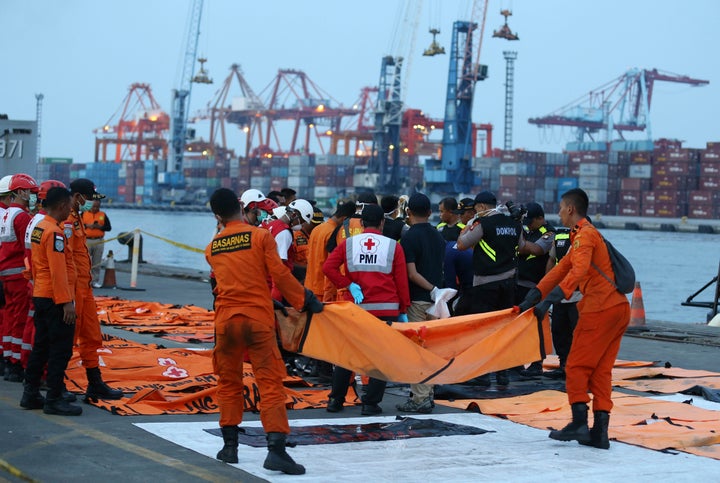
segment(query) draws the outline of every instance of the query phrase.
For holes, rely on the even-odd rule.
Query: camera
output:
[[[517,221],[522,221],[523,216],[527,213],[527,209],[524,204],[515,205],[513,201],[509,201],[505,203],[505,205],[511,218]]]

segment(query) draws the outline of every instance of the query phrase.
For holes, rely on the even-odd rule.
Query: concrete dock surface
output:
[[[29,411],[19,408],[23,385],[0,380],[0,481],[46,481],[97,480],[134,482],[157,481],[189,482],[204,481],[267,481],[249,473],[158,437],[138,427],[133,423],[180,422],[205,422],[217,425],[218,415],[148,416],[117,416],[94,406],[82,404],[83,414],[79,417],[48,416],[39,411]],[[619,359],[668,362],[675,367],[717,371],[720,358],[720,328],[697,325],[649,321],[645,327],[631,331],[623,338]],[[120,263],[116,273],[118,289],[97,289],[96,294],[126,299],[211,307],[212,299],[206,273],[169,267],[141,264],[135,287],[131,287],[129,265]],[[331,415],[322,408],[288,412],[291,420],[346,418],[360,418],[360,407],[356,406]],[[112,327],[102,327],[107,334],[146,343],[161,343],[168,347],[184,347],[188,345]],[[395,404],[404,400],[403,390],[395,388],[388,391],[382,403],[383,416],[396,416]],[[457,414],[463,411],[437,405],[433,414]],[[653,477],[653,467],[629,470],[628,478],[633,479],[637,470]],[[258,422],[258,414],[245,413],[245,422]],[[396,480],[393,468],[388,468],[387,481]],[[333,479],[342,478],[342,474],[326,475],[314,476]],[[518,455],[498,454],[498,458],[518,458]],[[610,448],[620,452],[622,444],[616,443]],[[548,440],[547,453],[555,451]],[[192,346],[210,348],[210,344]],[[279,475],[278,480],[292,477]],[[541,475],[536,475],[538,481],[545,479]],[[478,478],[484,473],[479,469]]]

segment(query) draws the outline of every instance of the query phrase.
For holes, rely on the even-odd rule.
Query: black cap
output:
[[[366,204],[363,208],[361,215],[361,220],[365,223],[372,226],[377,226],[384,218],[384,211],[379,205],[375,204]]]
[[[355,202],[351,201],[339,201],[337,205],[336,209],[332,216],[335,217],[349,217],[353,215],[356,210],[356,206]]]
[[[544,217],[545,215],[544,211],[541,205],[535,202],[531,202],[526,205],[527,212],[526,217],[527,220],[531,220],[540,217]]]
[[[453,214],[463,214],[467,210],[474,210],[475,200],[471,198],[463,198],[458,204],[457,210],[453,210]]]
[[[486,190],[479,193],[475,198],[475,203],[490,205],[496,205],[497,201],[495,195],[491,192]]]
[[[377,198],[376,195],[371,192],[363,192],[358,195],[357,200],[358,203],[371,204],[378,204]]]
[[[70,183],[70,189],[71,193],[78,193],[82,195],[89,200],[95,200],[104,199],[106,195],[103,195],[97,192],[94,184],[91,180],[84,178],[80,178],[75,180]]]

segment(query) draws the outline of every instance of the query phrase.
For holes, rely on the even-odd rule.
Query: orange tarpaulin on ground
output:
[[[215,396],[217,378],[212,371],[211,351],[198,351],[183,349],[161,349],[156,346],[140,344],[115,338],[105,341],[100,351],[103,379],[113,387],[122,390],[128,397],[115,401],[100,401],[93,403],[120,415],[135,415],[212,413],[219,412]],[[300,390],[287,387],[289,385],[307,385],[301,378],[288,377],[286,381],[287,407],[296,409],[324,407],[327,401],[328,390],[307,388]],[[67,366],[68,390],[82,392],[88,382],[77,351]],[[244,376],[246,385],[244,409],[254,411],[261,405],[257,386],[250,364],[244,364]]]
[[[288,317],[278,317],[284,346],[288,350],[332,363],[364,375],[388,381],[407,383],[451,384],[463,382],[483,374],[532,362],[543,358],[542,351],[551,352],[551,342],[547,317],[543,323],[543,330],[539,330],[537,321],[531,310],[519,315],[510,309],[483,314],[477,314],[424,322],[387,324],[351,303],[327,304],[321,313],[312,315],[309,321],[307,315],[291,311]]]
[[[720,424],[717,411],[708,410],[681,403],[665,401],[644,397],[613,392],[614,407],[610,418],[609,437],[619,441],[658,450],[675,449],[720,460]],[[571,413],[566,394],[558,391],[540,391],[529,395],[499,399],[475,400],[436,401],[437,404],[464,409],[475,409],[484,414],[498,416],[539,429],[560,429],[569,422]]]

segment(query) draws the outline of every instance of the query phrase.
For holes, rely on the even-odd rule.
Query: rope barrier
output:
[[[139,231],[144,234],[166,242],[174,246],[190,251],[198,253],[204,253],[205,251],[204,249],[198,248],[168,239],[161,236],[152,234],[143,230]]]

